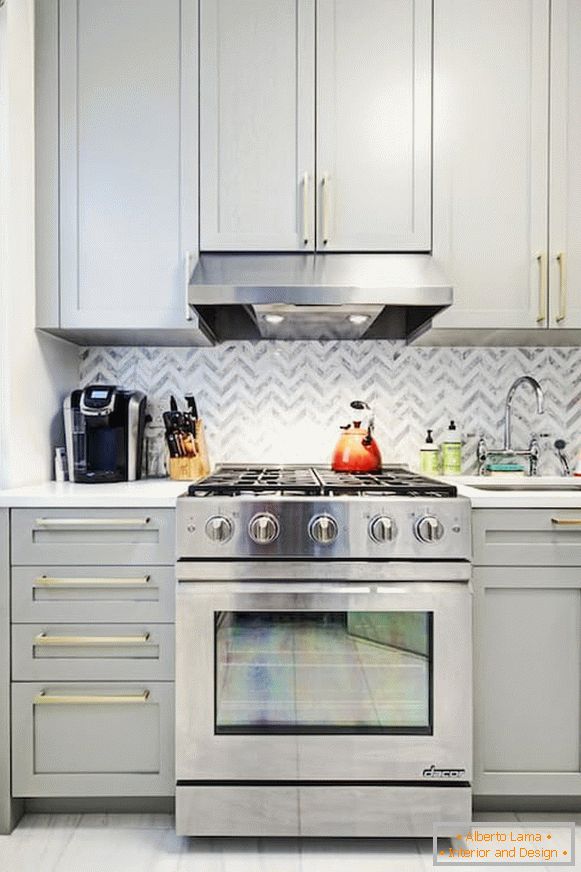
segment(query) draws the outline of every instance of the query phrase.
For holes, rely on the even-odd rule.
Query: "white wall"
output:
[[[7,0],[0,10],[0,487],[31,483],[52,477],[53,444],[63,444],[60,434],[60,407],[63,395],[77,383],[78,351],[74,346],[35,332],[34,213],[34,0]]]

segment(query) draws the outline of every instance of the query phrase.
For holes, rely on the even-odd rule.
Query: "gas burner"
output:
[[[336,497],[348,495],[353,496],[401,496],[431,498],[454,497],[457,493],[456,487],[418,475],[401,466],[386,467],[379,473],[358,473],[336,472],[329,467],[317,466],[259,466],[225,465],[219,467],[214,474],[190,486],[188,492],[190,496],[199,497],[208,495],[217,496],[323,496]]]

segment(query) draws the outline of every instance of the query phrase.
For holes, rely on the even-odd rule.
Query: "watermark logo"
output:
[[[546,869],[551,866],[575,866],[575,824],[567,822],[526,822],[512,823],[488,822],[484,823],[474,822],[468,825],[455,823],[434,823],[433,858],[433,867],[454,865],[467,866],[499,866],[504,868],[514,865],[540,866]]]

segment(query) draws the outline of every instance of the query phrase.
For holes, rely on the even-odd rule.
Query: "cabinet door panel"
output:
[[[434,327],[465,328],[530,328],[546,326],[547,233],[549,1],[540,0],[435,0],[434,40],[434,255],[453,282],[455,299],[453,307],[434,320]]]
[[[99,0],[60,0],[60,75],[61,327],[116,328],[186,327],[185,284],[185,252],[197,247],[196,98],[196,5],[194,0]]]
[[[312,250],[314,243],[314,0],[200,0],[200,188],[201,248],[205,250]]]
[[[581,328],[581,4],[576,0],[553,0],[551,36],[551,157],[550,180],[550,326],[561,328]]]
[[[579,719],[581,670],[581,587],[578,570],[572,569],[506,567],[490,568],[476,567],[473,578],[475,591],[475,794],[577,794],[581,788]]]
[[[317,22],[317,160],[318,186],[318,249],[328,251],[425,251],[431,248],[431,0],[319,0]]]

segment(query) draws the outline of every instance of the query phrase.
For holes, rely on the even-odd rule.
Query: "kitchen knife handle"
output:
[[[538,252],[536,257],[539,267],[539,305],[537,319],[537,323],[541,324],[546,321],[547,287],[546,264],[546,256],[544,252]]]
[[[328,173],[323,173],[321,184],[322,204],[321,202],[322,215],[321,219],[322,223],[322,238],[323,244],[327,244],[329,240],[329,189],[330,179]]]
[[[189,301],[189,288],[193,267],[193,253],[189,250],[185,252],[184,261],[184,278],[185,300],[185,315],[186,321],[192,321],[192,313]]]
[[[559,265],[559,309],[556,318],[557,323],[564,321],[567,315],[567,278],[565,252],[561,251],[556,254],[556,259]]]
[[[308,246],[310,234],[309,209],[309,175],[307,171],[303,175],[302,193],[303,213],[303,244]]]

